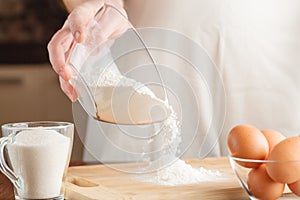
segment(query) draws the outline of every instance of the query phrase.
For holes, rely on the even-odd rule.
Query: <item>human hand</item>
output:
[[[69,15],[62,28],[55,33],[52,38],[48,44],[48,50],[50,62],[52,66],[55,71],[59,76],[60,85],[62,90],[69,98],[73,102],[77,100],[77,95],[73,87],[69,81],[72,75],[72,71],[71,67],[67,65],[66,61],[68,57],[73,43],[75,42],[79,43],[83,43],[87,37],[89,24],[96,14],[105,4],[114,6],[116,8],[126,17],[126,12],[123,8],[122,1],[120,0],[90,0],[81,4],[74,9]],[[106,10],[102,15],[98,22],[101,27],[101,39],[104,41],[117,35],[123,32],[128,28],[128,24],[124,20],[124,18],[114,11],[108,6]]]

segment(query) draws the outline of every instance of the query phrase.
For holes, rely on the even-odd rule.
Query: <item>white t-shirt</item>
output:
[[[228,155],[227,134],[233,126],[244,123],[253,125],[260,129],[274,129],[281,132],[285,135],[299,135],[300,129],[300,0],[289,0],[285,1],[279,0],[274,1],[268,0],[264,1],[254,0],[249,1],[231,0],[222,1],[218,0],[126,0],[125,5],[130,21],[137,27],[158,27],[173,30],[188,37],[204,49],[215,65],[222,80],[226,98],[221,100],[225,105],[224,125],[218,135],[218,140],[215,146],[215,136],[212,136],[212,141],[207,140],[203,147],[203,136],[196,137],[184,157],[199,157],[200,148],[213,148],[208,155],[213,156]],[[211,110],[206,107],[210,105],[203,88],[199,87],[197,95],[203,101],[200,105],[199,133],[207,132],[211,125]],[[174,62],[170,61],[172,67],[180,73],[188,73],[188,68],[184,70]],[[178,43],[178,48],[186,48],[193,55],[193,47],[185,47],[177,41],[169,41]],[[195,84],[196,89],[197,84],[201,84],[201,80],[191,80],[191,84]],[[165,42],[172,39],[162,37],[156,39]],[[182,108],[190,109],[188,104],[183,104]],[[107,153],[107,159],[112,158]]]
[[[300,1],[295,0],[281,1],[261,1],[257,0],[251,1],[228,0],[224,1],[214,0],[190,0],[186,1],[176,0],[127,0],[126,2],[129,18],[136,27],[160,27],[175,30],[191,38],[205,48],[221,74],[226,92],[227,114],[224,129],[220,141],[220,154],[227,154],[226,136],[232,126],[241,123],[251,124],[261,129],[274,129],[284,133],[298,135],[300,131],[300,67]]]

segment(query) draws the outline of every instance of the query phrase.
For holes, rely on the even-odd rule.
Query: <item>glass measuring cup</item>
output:
[[[78,96],[78,100],[86,112],[95,119],[101,121],[118,124],[124,124],[128,125],[133,124],[137,125],[157,123],[162,121],[169,116],[169,111],[167,107],[167,95],[160,75],[154,60],[149,50],[137,31],[122,13],[118,9],[111,5],[105,4],[97,13],[94,18],[88,26],[89,34],[84,42],[79,44],[75,44],[72,48],[68,63],[73,68],[73,76],[70,81],[74,88]],[[110,12],[129,27],[124,32],[104,41],[101,35],[101,26],[99,22],[106,12]]]
[[[36,121],[34,122],[23,122],[4,124],[1,126],[3,135],[0,139],[0,171],[13,183],[14,189],[15,199],[37,200],[37,199],[60,200],[64,199],[64,186],[67,171],[72,151],[74,131],[74,124],[67,122],[45,121]]]

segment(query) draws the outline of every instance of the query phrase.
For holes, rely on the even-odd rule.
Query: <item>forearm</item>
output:
[[[69,12],[70,12],[76,7],[84,2],[88,1],[90,0],[63,0],[63,2],[65,5],[68,11]],[[122,6],[123,6],[123,0],[104,0],[107,2],[113,4],[118,4]],[[100,3],[99,4],[101,3],[101,0],[97,0],[95,1]]]

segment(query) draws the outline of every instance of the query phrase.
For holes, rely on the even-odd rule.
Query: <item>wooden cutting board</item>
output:
[[[170,186],[153,185],[153,184],[138,181],[136,175],[124,173],[113,169],[104,165],[94,165],[86,166],[70,167],[68,171],[67,183],[65,185],[65,198],[75,200],[84,200],[121,199],[140,200],[176,199],[193,200],[198,199],[213,200],[217,199],[232,200],[239,200],[248,199],[247,195],[240,186],[230,166],[228,158],[208,158],[201,160],[187,160],[186,162],[190,164],[195,168],[204,167],[208,169],[219,170],[224,179],[216,181],[199,183],[190,185]]]

